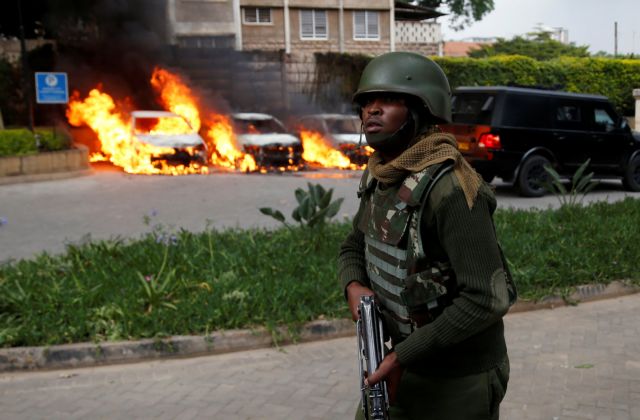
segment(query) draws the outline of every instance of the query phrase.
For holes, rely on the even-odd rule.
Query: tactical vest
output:
[[[362,201],[358,227],[365,235],[365,257],[368,277],[382,309],[387,327],[392,338],[400,338],[408,336],[414,329],[431,320],[433,314],[447,304],[448,298],[455,289],[455,276],[448,261],[427,261],[421,235],[420,222],[428,195],[440,177],[452,169],[453,163],[448,162],[441,164],[433,165],[419,172],[409,175],[402,184],[383,189],[366,169],[363,175],[358,193]]]

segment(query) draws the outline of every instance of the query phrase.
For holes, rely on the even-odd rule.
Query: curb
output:
[[[333,320],[318,320],[306,324],[298,334],[291,333],[285,326],[272,333],[264,328],[252,330],[227,330],[204,336],[175,336],[164,339],[148,339],[136,341],[67,344],[44,347],[21,347],[0,349],[0,372],[43,369],[64,369],[136,362],[154,359],[188,357],[211,355],[297,343],[351,336],[355,334],[354,322],[348,319],[337,319]],[[567,298],[553,296],[537,301],[519,301],[509,310],[509,314],[534,310],[547,309],[628,295],[640,292],[640,287],[631,285],[624,281],[616,281],[606,285],[588,285],[576,287],[576,291]]]
[[[37,174],[31,174],[8,176],[0,177],[0,185],[7,185],[23,183],[49,181],[59,180],[76,177],[89,175],[93,173],[93,169],[82,169],[82,170],[55,172]]]

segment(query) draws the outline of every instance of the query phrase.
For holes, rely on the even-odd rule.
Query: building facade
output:
[[[209,48],[232,48],[239,51],[282,51],[287,54],[308,55],[318,52],[354,53],[375,55],[400,49],[435,55],[441,52],[440,24],[430,19],[442,15],[435,10],[402,4],[389,0],[327,0],[318,7],[318,2],[311,0],[167,0],[167,32],[169,44],[184,47]]]

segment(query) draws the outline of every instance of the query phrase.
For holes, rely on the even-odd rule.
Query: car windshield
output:
[[[327,119],[327,125],[328,129],[331,133],[342,134],[360,134],[360,128],[359,119],[355,118],[350,118],[348,119]]]
[[[235,123],[238,134],[261,134],[286,133],[286,132],[283,126],[273,119],[256,119],[252,120],[244,119],[235,119]]]
[[[494,95],[483,93],[460,93],[454,95],[452,99],[452,104],[453,122],[457,123],[476,124],[490,124],[492,112],[495,100]]]
[[[133,126],[135,134],[187,134],[193,131],[187,122],[182,117],[176,116],[174,117],[153,117],[135,118],[134,127]]]

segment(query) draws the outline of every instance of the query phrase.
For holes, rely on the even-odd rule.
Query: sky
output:
[[[618,54],[640,54],[640,0],[494,0],[495,9],[481,20],[458,32],[451,29],[446,16],[439,19],[445,41],[460,40],[469,37],[500,37],[508,39],[534,31],[538,24],[551,27],[562,27],[568,29],[569,41],[581,46],[587,45],[591,53],[603,51],[614,54],[614,22],[618,21]]]

